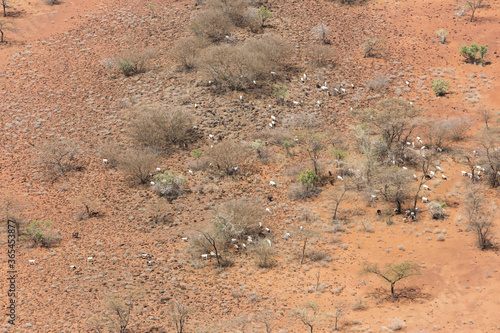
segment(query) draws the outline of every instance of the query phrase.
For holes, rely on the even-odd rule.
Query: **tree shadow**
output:
[[[411,301],[422,300],[431,298],[431,294],[422,292],[421,288],[417,287],[403,287],[399,291],[395,293],[395,298],[392,297],[389,291],[383,288],[378,288],[373,292],[368,294],[375,299],[380,301],[391,302],[400,302],[406,300]]]

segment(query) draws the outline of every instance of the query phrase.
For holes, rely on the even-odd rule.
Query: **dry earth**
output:
[[[23,214],[25,221],[50,219],[61,233],[62,241],[51,249],[29,246],[29,242],[17,242],[17,317],[15,327],[3,320],[4,332],[88,332],[93,319],[101,320],[105,312],[105,295],[124,295],[133,289],[139,292],[130,318],[130,332],[176,331],[169,323],[169,303],[173,298],[197,309],[188,320],[186,332],[265,332],[264,326],[255,319],[258,314],[270,309],[275,316],[276,332],[307,332],[305,326],[288,314],[305,301],[317,301],[322,312],[335,313],[337,305],[346,304],[340,323],[342,331],[391,331],[390,325],[398,318],[405,322],[406,332],[491,332],[500,330],[500,263],[497,252],[477,250],[473,233],[465,231],[462,197],[469,179],[460,175],[465,166],[444,153],[440,164],[449,180],[431,179],[429,199],[449,202],[446,220],[432,220],[425,208],[417,222],[403,224],[398,214],[390,227],[375,212],[377,208],[392,208],[387,202],[370,203],[353,191],[341,208],[341,216],[346,216],[349,233],[335,233],[330,230],[334,196],[340,184],[325,185],[317,198],[297,202],[289,199],[286,192],[297,177],[290,170],[297,166],[308,167],[305,148],[299,144],[288,159],[280,147],[270,146],[271,162],[248,161],[240,174],[230,178],[214,177],[203,171],[188,174],[191,149],[210,149],[208,134],[223,135],[225,140],[248,142],[265,130],[270,114],[278,117],[278,127],[306,114],[315,118],[323,130],[347,137],[353,137],[351,109],[366,106],[383,97],[402,97],[425,110],[423,118],[440,120],[465,115],[474,121],[471,132],[480,131],[483,125],[475,111],[480,107],[493,109],[496,123],[500,99],[499,0],[485,0],[489,7],[478,9],[476,22],[455,15],[456,1],[371,1],[361,6],[347,6],[328,1],[270,0],[267,6],[274,13],[266,30],[287,39],[294,47],[296,68],[289,83],[290,99],[300,101],[300,106],[277,106],[273,98],[256,92],[241,93],[216,94],[203,84],[197,72],[181,73],[168,51],[175,40],[189,34],[186,22],[197,12],[194,1],[150,1],[157,7],[153,18],[144,1],[67,1],[52,7],[40,1],[12,1],[18,32],[6,32],[7,44],[0,45],[0,188],[2,197],[17,197],[25,206]],[[155,103],[184,104],[192,113],[202,138],[185,150],[176,150],[164,155],[158,166],[185,174],[190,192],[171,203],[171,223],[159,225],[150,222],[146,207],[157,199],[148,187],[132,186],[126,174],[102,163],[99,149],[105,144],[130,145],[126,131],[128,107]],[[253,253],[234,253],[235,265],[221,271],[214,263],[193,259],[188,252],[192,233],[210,222],[211,210],[224,201],[245,196],[259,198],[271,211],[263,220],[278,255],[276,268],[262,269],[255,266]],[[37,144],[52,138],[78,141],[85,167],[50,183],[36,162]],[[412,296],[393,302],[386,298],[387,285],[375,276],[359,276],[362,265],[366,260],[383,264],[409,260],[420,265],[423,275],[402,281],[397,287]],[[126,48],[153,47],[158,53],[148,72],[130,77],[108,73],[101,63]],[[336,51],[335,67],[317,68],[305,63],[304,50],[314,42],[310,30],[321,21],[332,29],[332,46]],[[464,63],[458,53],[459,45],[474,42],[488,45],[488,66],[482,67]],[[329,260],[299,264],[303,239],[299,225],[315,231],[308,247],[331,256]],[[82,193],[89,193],[100,201],[100,216],[85,220],[75,219],[82,209],[72,201]],[[362,58],[362,43],[367,36],[385,38],[387,50],[382,58]],[[345,96],[329,98],[314,86],[323,81],[354,83]],[[390,87],[378,97],[362,88],[377,73],[391,74]],[[2,229],[2,272],[0,306],[7,306],[7,235]],[[429,87],[436,77],[450,81],[452,93],[437,99]],[[450,32],[446,45],[440,45],[434,32],[443,27]],[[333,331],[334,319],[327,319],[316,326],[316,332]],[[488,190],[488,202],[499,204],[498,190]],[[326,150],[322,157],[326,168],[335,168]],[[155,263],[150,267],[140,254],[152,253]],[[365,233],[359,222],[369,223],[375,231]],[[366,308],[354,311],[352,304],[360,299]],[[249,37],[250,31],[237,30],[236,38]],[[299,80],[304,70],[309,75],[305,85]],[[474,150],[473,140],[459,143]],[[304,211],[312,217],[312,221],[303,221]],[[321,289],[315,292],[318,273]],[[493,222],[500,233],[498,215]],[[292,235],[287,241],[282,237],[288,231]],[[72,238],[72,232],[79,232],[80,239]],[[270,179],[278,184],[270,188]],[[187,244],[180,239],[189,236]],[[273,202],[264,203],[272,195]]]

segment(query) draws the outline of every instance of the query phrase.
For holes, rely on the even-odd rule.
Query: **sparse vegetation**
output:
[[[428,205],[429,210],[433,219],[444,219],[445,217],[445,212],[444,208],[446,205],[446,203],[442,202],[431,201]]]
[[[437,96],[443,96],[447,93],[449,88],[450,88],[450,83],[447,81],[439,79],[436,79],[432,84],[432,86],[431,86]]]
[[[224,174],[229,176],[237,174],[240,169],[240,164],[244,161],[248,154],[247,150],[241,145],[237,143],[229,141],[223,141],[212,148],[207,154],[208,163],[207,166],[208,167],[215,171],[221,172]]]
[[[367,81],[366,86],[370,91],[381,92],[385,90],[389,85],[389,80],[386,75],[382,74],[377,74],[374,78]]]
[[[215,229],[222,237],[226,242],[231,242],[231,239],[243,239],[249,236],[256,236],[259,232],[259,222],[264,213],[264,211],[258,203],[254,200],[242,199],[232,200],[220,205],[216,210],[213,217],[213,222]]]
[[[330,45],[320,44],[321,45],[313,44],[309,49],[309,55],[310,59],[314,66],[320,67],[324,67],[331,63],[335,63],[334,62],[335,53],[333,49]]]

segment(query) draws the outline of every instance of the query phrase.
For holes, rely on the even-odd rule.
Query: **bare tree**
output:
[[[207,229],[199,231],[199,235],[195,238],[194,243],[196,247],[203,251],[203,253],[208,253],[213,254],[217,261],[218,267],[224,267],[232,265],[222,254],[222,250],[224,247],[225,242],[220,235],[212,228],[207,228]]]
[[[133,301],[131,298],[125,300],[121,298],[117,297],[108,296],[107,303],[108,308],[111,313],[109,318],[113,324],[119,331],[121,333],[126,333],[128,325],[129,325],[132,312],[133,305]]]
[[[22,213],[26,205],[21,203],[21,200],[15,197],[0,197],[0,214],[3,215],[2,218],[7,224],[7,232],[8,232],[10,224],[14,224],[16,233],[16,238],[20,236],[20,226],[23,221]]]
[[[391,292],[391,296],[393,300],[397,298],[394,289],[396,283],[401,280],[416,275],[420,275],[420,268],[418,264],[407,262],[402,262],[402,263],[390,265],[387,265],[385,269],[381,270],[377,264],[365,263],[363,268],[361,272],[363,274],[374,274],[380,277],[389,283],[390,283]]]
[[[173,323],[175,327],[176,333],[184,333],[187,320],[188,320],[191,313],[194,312],[194,308],[186,307],[184,303],[174,300],[171,305],[171,308],[169,314],[171,322]]]
[[[8,16],[6,14],[6,8],[9,7],[10,0],[0,0],[0,4],[2,5],[3,9],[4,17]]]
[[[493,114],[490,109],[484,108],[480,108],[482,109],[478,109],[477,112],[481,119],[484,121],[486,129],[487,128],[489,128],[489,126],[488,122],[493,118]]]
[[[471,185],[465,195],[465,215],[468,221],[468,226],[475,234],[477,238],[477,247],[483,250],[494,248],[493,239],[493,229],[494,225],[492,216],[489,210],[485,206],[486,200],[484,196],[484,191],[478,185]]]
[[[434,165],[434,153],[430,151],[425,151],[420,153],[419,160],[418,158],[417,164],[420,174],[421,175],[417,176],[418,184],[417,190],[415,194],[414,200],[413,211],[415,211],[417,204],[420,191],[422,187],[429,179],[429,171],[432,165]]]
[[[489,184],[492,189],[500,185],[500,128],[491,128],[483,131],[480,135],[478,141],[481,147],[480,152],[480,163],[486,166],[485,171],[487,174]]]
[[[467,11],[471,13],[470,22],[472,22],[474,18],[474,16],[478,8],[480,8],[482,5],[483,0],[465,0],[462,6]]]
[[[0,43],[3,43],[4,41],[4,35],[5,31],[14,31],[16,30],[12,22],[2,19],[0,19]]]
[[[334,326],[334,330],[338,330],[339,328],[339,320],[344,314],[344,310],[346,306],[344,303],[340,303],[335,306],[335,312],[334,316],[335,320]]]
[[[304,302],[300,308],[295,309],[290,313],[290,317],[295,318],[301,322],[308,327],[311,333],[313,333],[315,326],[325,320],[325,316],[319,311],[319,305],[314,302]]]
[[[256,318],[257,321],[263,323],[265,327],[266,331],[266,333],[272,333],[272,331],[276,326],[276,321],[275,323],[276,318],[273,311],[269,310],[267,310],[258,314]]]
[[[337,219],[337,215],[340,204],[343,200],[345,196],[345,195],[349,189],[349,186],[346,177],[344,177],[342,182],[342,186],[340,190],[334,198],[334,205],[335,203],[333,216],[332,218],[332,222],[335,223]]]
[[[77,157],[79,150],[78,145],[71,140],[53,140],[51,141],[47,141],[37,145],[38,151],[38,164],[45,169],[49,177],[54,180],[64,175],[71,170],[79,169],[80,165]]]

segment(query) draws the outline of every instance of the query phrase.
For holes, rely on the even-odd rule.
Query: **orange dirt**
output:
[[[52,249],[34,248],[19,240],[16,247],[17,289],[16,326],[11,326],[3,317],[4,332],[88,332],[94,317],[103,323],[106,295],[123,295],[133,289],[141,293],[134,304],[129,327],[132,332],[176,331],[169,324],[169,302],[175,298],[196,309],[187,324],[188,332],[266,332],[253,316],[268,309],[276,316],[276,332],[306,332],[305,326],[288,315],[304,301],[316,301],[324,312],[335,313],[335,305],[346,305],[340,321],[342,331],[387,331],[397,317],[405,322],[407,332],[492,332],[500,329],[500,280],[498,252],[477,250],[473,233],[466,231],[462,197],[469,179],[460,175],[465,166],[446,154],[440,164],[449,180],[434,179],[428,182],[430,190],[419,194],[450,204],[445,221],[433,221],[425,207],[418,222],[403,224],[401,215],[393,216],[394,226],[375,214],[376,209],[393,209],[387,202],[368,203],[363,196],[352,190],[341,205],[340,215],[348,217],[349,233],[329,232],[338,184],[324,186],[319,196],[304,202],[290,201],[286,192],[298,176],[289,171],[297,166],[310,167],[304,146],[292,147],[293,157],[286,158],[282,147],[270,147],[271,163],[248,162],[234,178],[215,178],[202,171],[188,175],[191,149],[211,149],[208,134],[223,135],[225,140],[250,142],[265,129],[272,113],[280,125],[306,114],[314,116],[324,131],[353,138],[351,109],[372,104],[363,85],[377,73],[394,75],[387,92],[378,97],[402,97],[424,110],[424,119],[445,119],[465,115],[473,121],[472,132],[483,128],[476,110],[481,107],[494,109],[497,127],[500,99],[499,0],[485,0],[490,7],[478,9],[476,21],[455,17],[455,1],[370,1],[364,6],[344,6],[332,1],[297,0],[267,1],[273,16],[266,30],[289,40],[295,51],[296,68],[288,85],[291,100],[301,101],[298,107],[276,105],[273,96],[252,92],[242,93],[245,106],[237,100],[240,93],[215,94],[201,83],[199,72],[180,73],[168,52],[176,39],[189,34],[187,23],[198,9],[191,0],[150,1],[157,7],[153,17],[145,2],[137,0],[88,1],[66,1],[51,7],[40,1],[15,0],[10,10],[21,14],[12,18],[19,31],[5,33],[6,44],[0,45],[0,151],[1,197],[16,197],[26,206],[23,213],[26,221],[50,219],[61,233],[62,241]],[[184,173],[190,191],[172,203],[171,223],[162,226],[151,223],[145,207],[157,198],[148,187],[132,186],[124,173],[104,164],[98,150],[106,143],[131,144],[126,134],[128,107],[149,104],[184,105],[193,115],[202,138],[188,149],[163,154],[159,167]],[[265,200],[270,194],[274,199],[263,223],[271,229],[270,237],[277,252],[277,267],[268,270],[256,267],[253,253],[235,253],[235,266],[223,270],[216,269],[214,261],[202,262],[187,253],[197,230],[209,223],[213,207],[227,200],[248,196]],[[74,139],[80,146],[85,167],[53,182],[46,180],[36,158],[38,144],[51,138]],[[387,299],[387,285],[378,277],[358,275],[364,261],[382,264],[409,260],[422,266],[422,275],[400,282],[395,288],[412,296],[393,302]],[[159,53],[149,72],[130,77],[107,72],[101,63],[123,50],[153,46]],[[332,29],[332,46],[336,52],[335,67],[319,69],[303,63],[307,47],[314,43],[310,30],[322,21]],[[487,67],[465,64],[457,53],[460,45],[473,42],[488,45]],[[332,261],[298,263],[303,242],[300,224],[316,232],[309,240],[310,249],[331,254]],[[73,202],[82,193],[90,193],[100,201],[100,216],[85,220],[75,219],[82,208]],[[352,82],[355,86],[344,98],[329,98],[315,89],[316,82]],[[384,58],[362,58],[362,45],[366,37],[383,37],[387,40]],[[7,235],[2,228],[2,270],[0,306],[7,306]],[[430,87],[434,78],[450,80],[452,93],[438,99]],[[440,45],[434,32],[442,27],[450,32],[446,45]],[[316,332],[332,332],[334,320],[330,318],[318,324]],[[306,208],[316,216],[315,222],[305,222],[299,217]],[[321,157],[326,170],[334,168],[331,156],[325,151]],[[499,206],[498,190],[488,190],[488,201]],[[155,263],[150,267],[140,254],[151,253]],[[351,305],[361,299],[367,308],[353,311]],[[325,290],[314,292],[318,272]],[[374,233],[364,232],[360,222],[372,224]],[[251,31],[237,30],[237,39],[251,36]],[[299,79],[305,70],[309,80],[303,85]],[[475,142],[469,140],[462,144],[473,149]],[[72,232],[79,232],[81,239],[72,239]],[[292,235],[287,241],[282,237],[287,231]],[[494,216],[497,234],[500,220]],[[270,180],[277,182],[277,187],[268,186]],[[407,92],[405,80],[412,80]],[[445,241],[436,241],[443,234]]]

